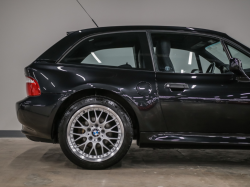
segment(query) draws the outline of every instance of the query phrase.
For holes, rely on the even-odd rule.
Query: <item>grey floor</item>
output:
[[[0,138],[0,186],[6,187],[41,186],[66,187],[82,186],[95,187],[100,187],[104,186],[111,187],[118,187],[122,186],[137,187],[141,186],[148,187],[209,187],[213,186],[220,187],[250,187],[250,151],[240,150],[176,150],[178,149],[164,150],[139,149],[134,142],[129,152],[121,162],[110,169],[94,171],[80,169],[69,161],[63,154],[58,144],[54,144],[38,143],[30,141],[25,138]]]

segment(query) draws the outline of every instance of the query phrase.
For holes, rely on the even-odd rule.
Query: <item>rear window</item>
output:
[[[117,34],[107,34],[96,36],[91,37],[84,40],[68,53],[60,63],[85,65],[104,66],[114,67],[121,68],[138,69],[153,70],[152,65],[149,49],[145,33],[121,33]]]
[[[83,37],[82,34],[78,33],[79,32],[74,32],[67,36],[62,39],[55,44],[47,50],[41,55],[36,59],[39,60],[45,60],[54,61],[54,62],[58,60],[66,50],[80,39]]]

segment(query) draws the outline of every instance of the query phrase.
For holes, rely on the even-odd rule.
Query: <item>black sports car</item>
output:
[[[120,26],[97,28],[68,32],[68,35],[50,48],[25,69],[27,92],[28,97],[20,101],[16,105],[18,119],[22,125],[22,132],[31,140],[35,141],[59,143],[63,151],[69,160],[83,168],[92,169],[101,169],[106,168],[116,163],[124,157],[130,147],[132,139],[136,139],[137,145],[141,147],[162,148],[233,148],[250,149],[250,80],[248,76],[250,72],[250,49],[227,35],[223,33],[210,30],[182,27],[148,26]]]

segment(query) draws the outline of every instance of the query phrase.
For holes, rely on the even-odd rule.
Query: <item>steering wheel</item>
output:
[[[193,73],[197,71],[199,72],[199,69],[194,69],[190,72]]]
[[[232,73],[229,68],[229,65],[225,64],[223,64],[222,67],[222,73]]]
[[[206,71],[206,73],[212,73],[210,74],[214,73],[215,67],[215,62],[212,62],[209,66]]]

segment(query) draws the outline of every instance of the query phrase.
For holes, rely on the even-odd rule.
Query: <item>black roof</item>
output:
[[[102,27],[79,30],[87,34],[87,33],[91,33],[108,32],[120,31],[137,30],[163,30],[178,31],[195,32],[211,34],[215,34],[223,37],[227,36],[226,34],[221,32],[205,29],[189,27],[185,27],[169,26],[112,26],[108,27]]]
[[[211,34],[226,38],[231,40],[245,48],[249,50],[250,49],[237,41],[233,39],[226,34],[221,32],[210,30],[198,28],[188,27],[165,26],[112,26],[110,27],[102,27],[85,29],[76,31],[68,32],[68,35],[54,45],[42,54],[37,60],[42,60],[57,61],[60,57],[66,51],[73,45],[82,38],[88,35],[93,34],[107,32],[123,31],[136,30],[160,30],[179,31],[183,31],[192,33],[196,33]]]

